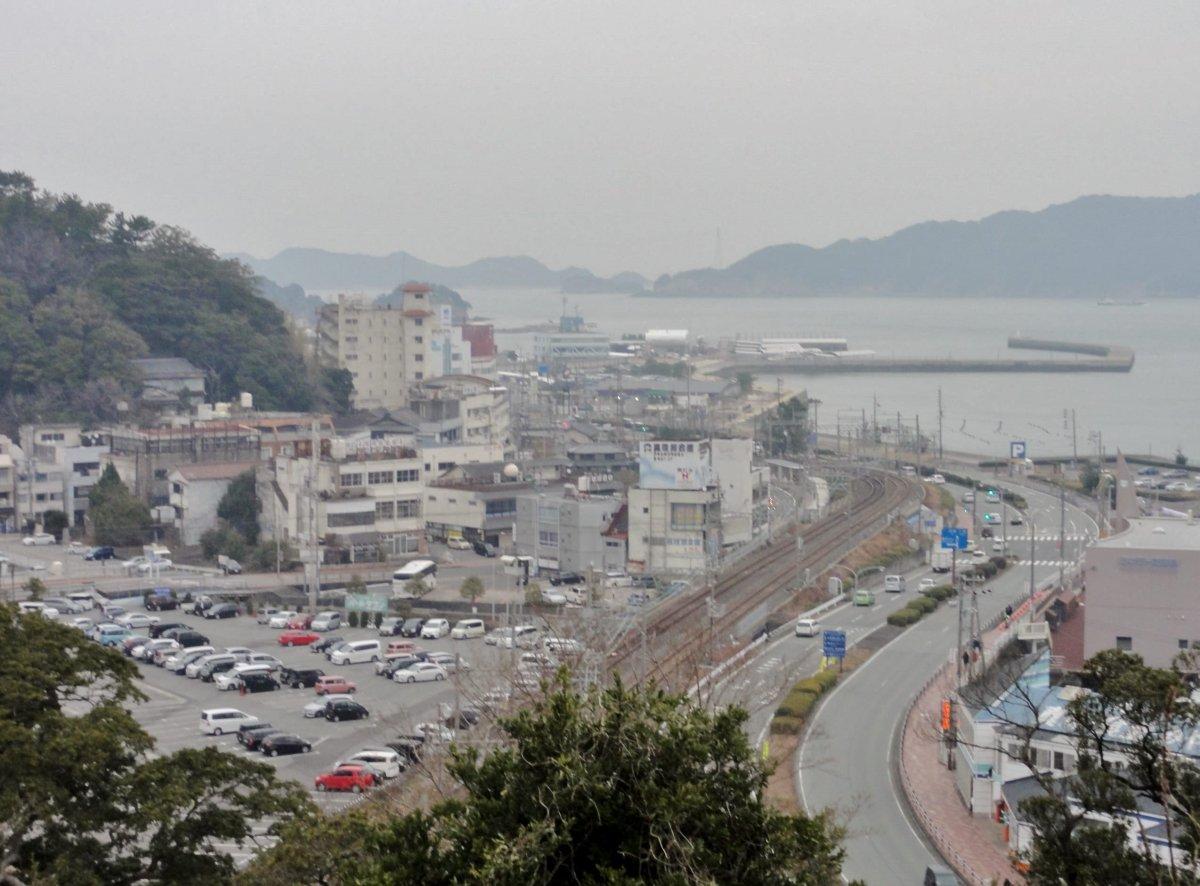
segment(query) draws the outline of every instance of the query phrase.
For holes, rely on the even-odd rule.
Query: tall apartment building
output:
[[[361,296],[339,295],[337,302],[323,306],[319,314],[317,331],[318,355],[324,364],[349,369],[354,381],[353,405],[359,409],[397,409],[407,405],[408,389],[412,384],[439,376],[471,371],[470,346],[464,342],[461,326],[453,326],[451,308],[433,306],[429,286],[410,282],[403,287],[403,298],[400,307],[375,305]]]
[[[84,432],[78,425],[25,425],[20,428],[20,451],[17,458],[14,497],[18,522],[23,526],[41,522],[46,512],[52,510],[63,511],[72,525],[82,525],[87,508],[90,489],[99,478],[102,463],[109,453],[108,439],[104,434]]]

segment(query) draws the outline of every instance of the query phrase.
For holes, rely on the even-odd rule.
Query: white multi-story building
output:
[[[20,428],[21,447],[15,452],[16,474],[14,494],[18,523],[24,525],[40,524],[46,512],[53,510],[64,511],[71,526],[81,526],[87,509],[90,489],[99,479],[102,464],[110,450],[107,438],[99,433],[86,433],[77,425],[27,425]]]
[[[254,472],[258,462],[247,461],[230,463],[206,463],[182,465],[169,473],[168,478],[170,485],[170,505],[174,511],[174,524],[184,545],[198,545],[204,532],[216,526],[218,519],[218,507],[233,480],[243,473]]]
[[[474,445],[498,444],[502,451],[511,449],[509,400],[507,388],[480,376],[454,374],[426,380],[412,386],[408,407],[421,418],[420,432],[422,440],[437,445],[453,444]]]
[[[358,409],[394,409],[406,406],[409,386],[437,376],[469,372],[471,365],[470,349],[463,339],[461,326],[453,326],[450,308],[432,305],[429,286],[409,282],[403,288],[403,299],[400,307],[376,305],[361,296],[340,295],[337,301],[321,308],[318,324],[318,354],[324,363],[351,371],[354,384],[353,404]]]

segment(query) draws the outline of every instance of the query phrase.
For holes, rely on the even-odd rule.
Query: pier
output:
[[[779,359],[737,358],[727,361],[714,371],[718,375],[733,376],[740,372],[767,374],[911,373],[1073,373],[1096,372],[1125,373],[1132,371],[1135,353],[1129,347],[1030,338],[1014,336],[1006,341],[1009,348],[1015,350],[1054,352],[1079,355],[1073,358],[1023,356],[1008,358],[905,357],[847,354],[806,354]]]

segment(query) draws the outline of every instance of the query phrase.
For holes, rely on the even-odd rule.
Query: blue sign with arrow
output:
[[[942,529],[940,537],[940,543],[942,548],[947,549],[964,550],[968,548],[968,532],[967,528],[948,527]]]
[[[846,651],[846,635],[844,631],[840,630],[825,630],[822,635],[823,639],[823,656],[826,658],[844,659]]]

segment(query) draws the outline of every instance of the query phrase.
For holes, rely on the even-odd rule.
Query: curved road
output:
[[[843,683],[822,703],[798,757],[800,798],[810,810],[833,809],[847,828],[845,879],[859,878],[870,884],[919,884],[927,864],[943,862],[909,819],[892,776],[892,760],[898,727],[911,701],[940,664],[952,658],[955,649],[958,609],[945,605],[893,640]],[[1037,583],[1058,574],[1059,500],[1055,497],[1020,487],[1029,504],[1025,526],[1009,526],[1009,543],[1022,560],[989,585],[990,593],[979,593],[980,622],[984,625],[1007,604],[1022,600],[1029,592],[1029,518],[1033,519],[1037,535],[1053,535],[1053,540],[1035,541],[1035,575]],[[1094,520],[1068,503],[1065,558],[1073,563],[1096,532]]]

